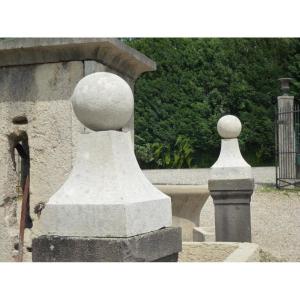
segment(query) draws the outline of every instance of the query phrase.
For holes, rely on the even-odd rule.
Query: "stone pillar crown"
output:
[[[244,159],[241,154],[238,141],[238,137],[240,133],[242,128],[240,120],[236,116],[230,115],[226,115],[219,119],[217,124],[217,128],[218,132],[222,139],[221,144],[221,150],[218,158],[214,165],[211,168],[211,174],[210,179],[214,180],[225,179],[241,179],[252,178],[252,172],[251,167]]]
[[[44,235],[68,236],[123,237],[128,237],[157,230],[164,227],[170,226],[172,221],[171,204],[170,198],[158,190],[149,182],[140,169],[135,156],[131,141],[130,133],[120,131],[133,114],[133,94],[127,83],[120,77],[111,73],[99,72],[87,76],[79,81],[71,98],[73,109],[78,120],[93,131],[81,135],[76,161],[69,177],[59,190],[51,197],[44,210],[41,219]]]

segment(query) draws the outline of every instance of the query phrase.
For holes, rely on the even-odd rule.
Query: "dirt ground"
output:
[[[252,197],[251,206],[252,238],[252,242],[259,244],[262,249],[285,261],[292,261],[290,262],[300,261],[300,191],[290,190],[279,191],[272,187],[261,186],[257,187]],[[214,226],[214,209],[212,199],[209,197],[201,213],[200,222],[201,226]]]

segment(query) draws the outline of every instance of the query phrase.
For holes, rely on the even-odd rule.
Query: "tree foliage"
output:
[[[243,154],[247,161],[253,165],[272,165],[274,158],[274,111],[276,104],[276,97],[280,94],[278,78],[292,76],[296,79],[293,84],[293,92],[297,95],[300,91],[300,44],[298,39],[229,39],[213,38],[209,39],[175,38],[153,38],[149,39],[130,39],[126,41],[130,46],[140,51],[157,62],[157,71],[144,74],[137,82],[135,88],[135,116],[136,148],[137,156],[142,167],[151,168],[209,167],[216,159],[219,152],[220,140],[216,130],[217,121],[223,114],[234,114],[240,118],[243,128],[240,138],[240,143]]]

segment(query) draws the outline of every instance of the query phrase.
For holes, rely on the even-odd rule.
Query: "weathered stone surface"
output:
[[[141,73],[155,70],[156,66],[155,62],[136,50],[129,47],[117,39],[105,38],[19,38],[0,41],[0,66],[24,65],[43,64],[56,62],[81,61],[86,61],[91,60],[98,61],[134,79],[136,79]]]
[[[98,62],[94,61],[85,61],[84,64],[84,72],[85,76],[96,72],[109,72],[117,75],[121,77],[128,83],[131,88],[133,93],[134,93],[134,88],[135,80],[127,76],[123,73],[123,74],[113,69]],[[126,132],[130,131],[133,145],[134,145],[134,112],[128,122],[123,126],[122,131]]]
[[[12,256],[14,248],[13,247],[13,237],[10,233],[9,227],[14,227],[12,226],[8,226],[7,222],[10,217],[11,219],[11,217],[7,212],[7,208],[1,205],[0,210],[0,262],[7,261],[7,262],[12,261],[14,261]],[[10,205],[12,205],[7,203],[5,206]]]
[[[90,129],[97,131],[104,130],[119,130],[128,122],[133,112],[133,107],[134,103],[133,94],[129,85],[120,76],[107,72],[97,72],[84,77],[77,85],[74,90],[71,100],[73,109],[80,122]],[[101,82],[101,84],[96,84],[97,82]]]
[[[245,161],[240,152],[239,146],[237,137],[232,139],[222,139],[221,144],[221,151],[218,159],[215,164],[211,167],[210,178],[215,180],[232,179],[243,179],[243,178],[247,179],[252,177],[252,171],[250,165]]]
[[[140,262],[163,261],[176,261],[178,253],[182,250],[181,233],[181,228],[165,228],[159,230],[135,236],[124,238],[108,238],[86,237],[74,237],[50,236],[41,236],[33,240],[33,254],[32,258],[34,262]]]
[[[208,186],[209,190],[214,191],[233,191],[248,190],[252,190],[253,192],[254,186],[254,180],[253,178],[249,178],[247,179],[225,180],[211,180],[213,179],[208,180]]]
[[[236,138],[238,137],[240,133],[242,128],[240,120],[235,116],[231,115],[227,115],[221,118],[220,118],[217,124],[217,129],[220,136],[224,139],[229,139]]]
[[[127,237],[148,232],[171,225],[172,214],[170,198],[154,187],[141,172],[134,153],[129,133],[118,131],[128,120],[133,112],[133,96],[129,85],[117,75],[98,72],[87,76],[79,81],[72,96],[73,108],[79,120],[86,126],[96,131],[82,135],[75,164],[69,177],[59,190],[52,196],[47,204],[41,217],[43,228],[43,233],[49,235],[74,236],[123,237]]]
[[[31,184],[30,191],[30,213],[34,223],[33,231],[39,233],[38,216],[33,212],[35,205],[39,202],[46,202],[66,178],[71,169],[73,147],[72,132],[75,128],[72,125],[72,113],[71,104],[68,100],[77,82],[83,75],[83,62],[70,62],[68,63],[56,63],[48,65],[23,66],[0,68],[0,109],[1,113],[0,124],[0,163],[1,167],[0,178],[0,191],[1,201],[8,199],[15,202],[15,215],[19,218],[21,199],[17,197],[16,188],[18,184],[18,175],[14,168],[8,135],[14,132],[26,131],[29,143]],[[14,236],[18,235],[19,227],[18,221],[0,224],[1,230],[9,235],[9,240],[4,234],[0,236],[4,243],[11,244],[0,253],[0,259],[6,260],[7,256],[11,254],[14,249]],[[24,115],[28,120],[28,124],[13,124],[13,116]],[[3,205],[0,209],[5,216],[10,219]],[[76,135],[80,133],[76,128]]]
[[[250,179],[230,180],[209,180],[209,188],[212,199],[213,198],[215,209],[215,233],[216,241],[241,242],[251,242],[251,226],[250,203],[254,187],[254,180],[249,178]]]
[[[241,242],[251,242],[251,222],[250,209],[249,204],[233,204],[235,205],[225,204],[221,205],[219,204],[215,204],[215,233],[216,241]],[[250,197],[252,193],[241,193],[240,196],[241,198]],[[212,192],[212,198],[216,197]]]
[[[82,135],[80,142],[78,154],[74,167],[68,179],[58,191],[51,197],[41,215],[41,221],[44,234],[51,234],[67,236],[84,236],[121,237],[130,236],[159,229],[159,228],[171,225],[172,220],[171,203],[170,198],[151,185],[140,169],[134,155],[129,132],[109,131],[101,131]]]

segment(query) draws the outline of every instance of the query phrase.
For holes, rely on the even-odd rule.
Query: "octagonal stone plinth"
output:
[[[42,213],[41,222],[42,233],[51,235],[72,236],[123,237],[127,237],[152,231],[172,225],[171,199],[153,186],[143,174],[138,165],[132,147],[130,134],[118,131],[101,131],[82,135],[75,165],[68,179],[64,184],[50,199]]]

